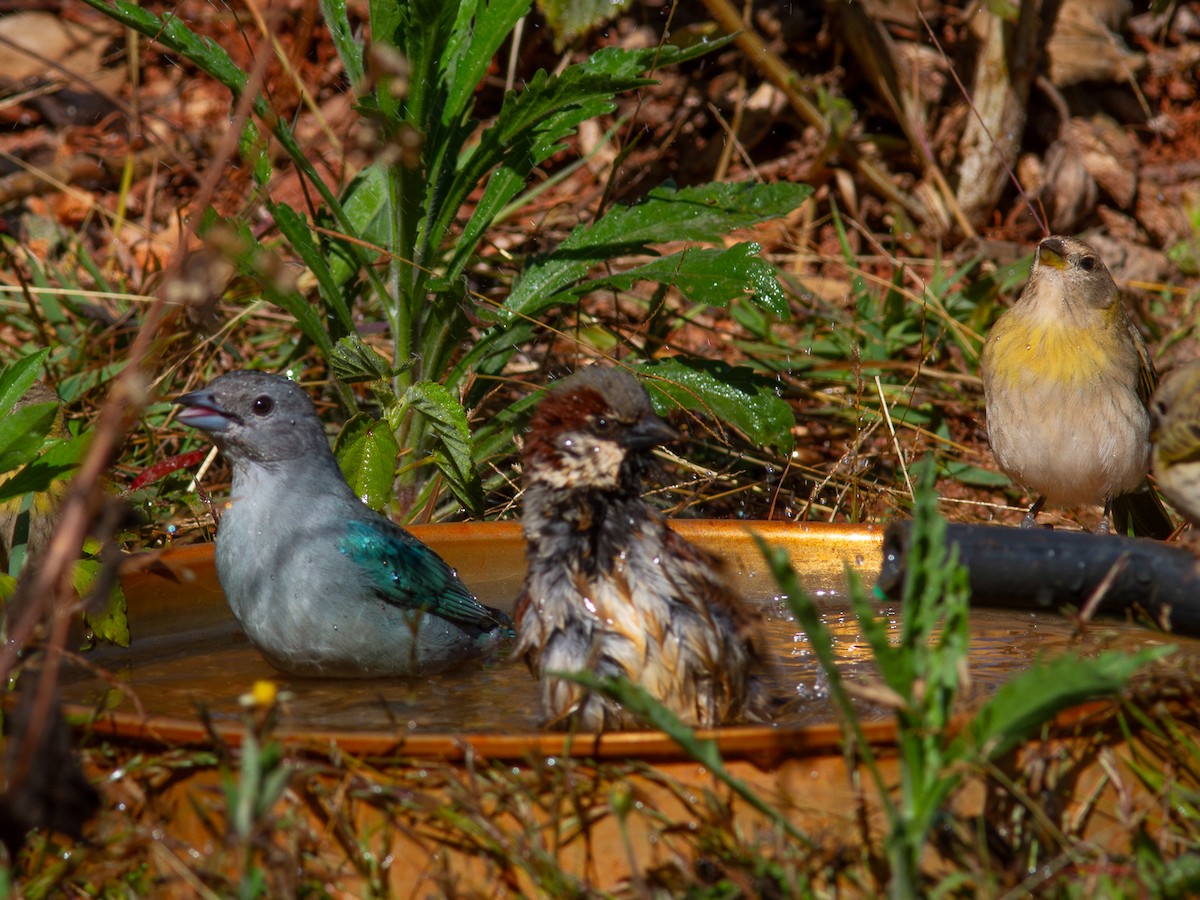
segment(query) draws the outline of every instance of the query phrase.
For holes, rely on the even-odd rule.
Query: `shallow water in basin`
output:
[[[462,671],[411,681],[392,679],[361,681],[300,679],[284,676],[266,663],[240,633],[218,591],[202,578],[197,583],[164,582],[153,591],[170,593],[170,602],[131,615],[135,640],[131,651],[105,647],[85,656],[90,668],[75,667],[63,673],[63,695],[68,702],[88,707],[193,719],[202,708],[217,722],[239,720],[237,699],[258,679],[272,679],[288,694],[282,724],[314,732],[337,731],[452,733],[458,732],[525,733],[537,730],[535,683],[521,660],[500,657],[466,666]],[[1149,630],[1125,623],[1094,623],[1079,637],[1069,619],[1043,613],[974,610],[971,616],[970,692],[977,697],[991,691],[1042,654],[1055,654],[1070,648],[1087,654],[1114,647],[1136,649],[1161,640]],[[800,632],[784,602],[772,597],[771,582],[763,573],[742,571],[737,574],[746,595],[766,612],[768,648],[776,664],[769,678],[775,694],[795,699],[777,724],[794,727],[832,721],[824,680],[804,635]],[[870,655],[846,602],[844,581],[825,572],[801,574],[835,637],[837,658],[843,674],[853,679],[871,678]],[[509,609],[520,582],[519,567],[492,577],[466,580],[485,603]],[[852,558],[868,584],[875,573],[858,553]],[[888,607],[879,607],[894,634],[900,625]],[[887,712],[863,707],[866,717],[884,716]]]

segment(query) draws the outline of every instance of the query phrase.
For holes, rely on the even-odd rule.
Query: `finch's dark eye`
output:
[[[1079,265],[1085,271],[1090,271],[1094,268],[1096,261],[1095,257],[1085,256],[1081,258]]]
[[[273,411],[275,404],[274,400],[269,396],[265,395],[261,395],[254,400],[252,406],[253,413],[259,416],[267,416]]]
[[[598,416],[592,421],[596,432],[601,435],[605,435],[611,433],[614,429],[616,424],[615,420],[602,416]]]

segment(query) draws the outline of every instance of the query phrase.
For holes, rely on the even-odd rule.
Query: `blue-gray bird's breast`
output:
[[[398,607],[379,595],[369,575],[339,551],[338,539],[351,515],[364,515],[365,509],[347,489],[344,496],[303,490],[304,481],[255,466],[235,475],[230,505],[221,520],[216,545],[217,571],[230,606],[252,643],[276,666],[294,674],[368,677],[433,671],[461,662],[465,654],[476,650],[475,637],[442,618]]]

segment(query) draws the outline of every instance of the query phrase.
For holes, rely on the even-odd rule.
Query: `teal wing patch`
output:
[[[380,595],[390,603],[408,609],[427,611],[451,620],[489,630],[498,626],[512,625],[504,614],[480,603],[468,590],[449,566],[433,551],[399,527],[385,522],[349,521],[338,550],[368,572]]]

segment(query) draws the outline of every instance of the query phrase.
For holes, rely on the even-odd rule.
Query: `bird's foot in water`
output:
[[[1022,521],[1020,527],[1026,529],[1036,528],[1039,527],[1036,518],[1045,504],[1046,500],[1044,496],[1039,496],[1030,507]]]

